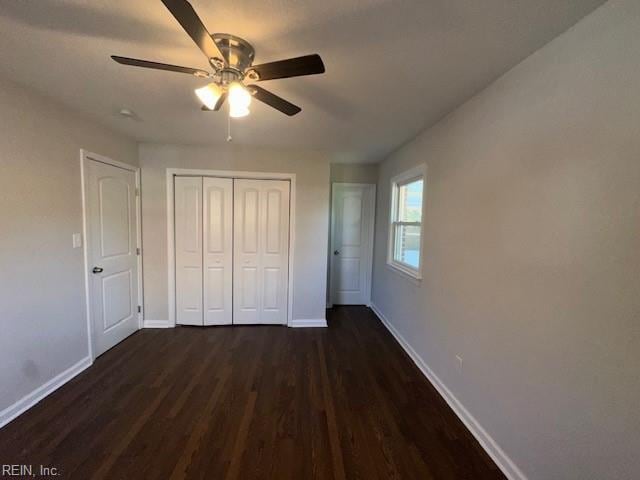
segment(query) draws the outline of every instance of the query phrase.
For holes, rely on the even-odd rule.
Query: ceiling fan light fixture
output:
[[[247,89],[239,82],[234,82],[229,85],[229,102],[232,107],[240,109],[244,107],[244,108],[248,108],[251,102],[251,95]]]
[[[247,107],[236,107],[230,106],[229,115],[230,117],[235,118],[240,118],[249,115],[250,111]]]
[[[246,116],[250,113],[248,108],[251,102],[251,95],[247,89],[239,82],[234,82],[229,85],[228,96],[229,105],[230,105],[229,115],[234,118],[238,118]]]
[[[224,93],[221,87],[215,83],[211,83],[203,87],[199,88],[195,90],[196,95],[205,106],[210,110],[214,110],[218,101],[223,94]]]

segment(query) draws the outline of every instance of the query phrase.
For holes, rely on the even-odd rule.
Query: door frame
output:
[[[93,321],[91,295],[90,289],[91,283],[89,271],[89,246],[91,241],[87,215],[88,211],[87,205],[88,161],[95,161],[134,172],[136,189],[135,195],[136,203],[135,209],[136,213],[136,246],[138,250],[137,261],[138,304],[140,308],[138,315],[138,329],[142,328],[143,324],[144,300],[143,290],[142,253],[141,249],[142,241],[141,216],[140,173],[140,168],[135,166],[114,160],[81,148],[80,153],[82,208],[83,255],[86,309],[88,344],[89,355],[93,363],[95,359],[95,340],[93,328]]]
[[[275,180],[288,180],[290,184],[289,244],[288,275],[287,326],[291,327],[293,323],[293,293],[294,285],[293,278],[295,235],[296,180],[296,174],[290,173],[280,173],[249,171],[212,170],[201,169],[167,168],[166,173],[167,245],[168,287],[168,300],[169,328],[176,327],[176,308],[175,241],[174,176],[192,176],[213,177],[238,179]]]
[[[353,187],[364,187],[368,189],[371,203],[369,223],[370,227],[367,236],[369,240],[369,245],[366,252],[365,259],[367,267],[366,270],[366,281],[364,289],[365,303],[367,307],[371,306],[372,275],[373,265],[373,255],[375,232],[376,204],[376,184],[364,183],[334,182],[331,185],[331,201],[329,241],[328,261],[329,277],[329,307],[333,307],[334,301],[334,293],[333,286],[335,281],[334,277],[335,273],[333,266],[333,252],[334,248],[333,241],[333,234],[335,230],[335,218],[336,198],[337,190],[334,186]]]

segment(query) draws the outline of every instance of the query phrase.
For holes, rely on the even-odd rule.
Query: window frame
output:
[[[426,165],[418,165],[391,178],[390,183],[390,210],[388,234],[387,259],[387,265],[393,269],[416,280],[422,280],[423,252],[422,243],[425,206],[426,178]],[[421,179],[423,183],[421,212],[421,222],[408,222],[398,220],[399,208],[399,196],[400,188],[408,184]],[[418,266],[417,268],[395,259],[396,247],[396,231],[399,226],[416,226],[420,227]]]

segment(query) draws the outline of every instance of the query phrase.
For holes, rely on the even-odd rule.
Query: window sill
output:
[[[418,273],[409,270],[391,262],[387,262],[386,265],[388,269],[394,272],[404,278],[410,281],[416,285],[420,285],[422,280],[422,276]]]

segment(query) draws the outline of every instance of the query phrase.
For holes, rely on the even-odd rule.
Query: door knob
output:
[[[335,250],[333,253],[335,254],[333,255],[339,255],[340,251],[339,253],[339,250]]]
[[[101,267],[96,267],[98,266],[94,267],[92,271],[94,274],[101,273],[103,272],[103,268]]]

